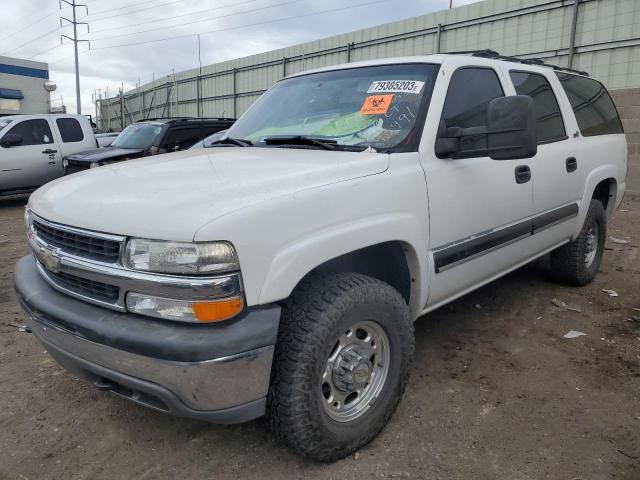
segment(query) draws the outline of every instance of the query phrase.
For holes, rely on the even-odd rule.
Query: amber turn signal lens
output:
[[[196,319],[201,322],[214,322],[223,321],[233,317],[242,311],[243,305],[243,300],[239,297],[234,297],[232,298],[213,302],[193,303],[193,309]]]

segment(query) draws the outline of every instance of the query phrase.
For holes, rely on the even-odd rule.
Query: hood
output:
[[[84,151],[70,155],[66,157],[69,160],[77,161],[94,162],[108,160],[115,160],[122,157],[137,157],[142,155],[146,151],[143,149],[127,149],[110,146]]]
[[[119,163],[67,176],[49,183],[39,189],[30,197],[29,205],[34,212],[46,219],[63,224],[102,232],[147,238],[183,241],[190,241],[201,226],[219,217],[264,201],[329,184],[383,172],[388,168],[389,155],[372,152],[340,152],[319,150],[247,147],[223,147],[180,152]]]

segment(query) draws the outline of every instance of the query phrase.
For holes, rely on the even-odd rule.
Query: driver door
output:
[[[530,168],[531,159],[505,160],[494,160],[486,156],[473,156],[457,159],[436,157],[432,142],[429,151],[422,153],[428,190],[430,223],[429,255],[432,262],[429,304],[433,305],[460,294],[518,262],[519,253],[505,250],[530,233],[529,223],[521,221],[532,214],[532,182],[526,173]],[[495,98],[505,96],[505,85],[509,85],[498,71],[487,67],[448,67],[442,68],[454,72],[439,79],[434,98],[444,98],[444,105],[432,105],[432,112],[439,116],[436,137],[444,133],[444,127],[478,127],[486,124],[488,103]],[[483,148],[481,136],[461,138],[468,149]]]
[[[7,132],[2,135],[12,134],[20,136],[23,140],[20,145],[10,147],[0,146],[0,191],[7,191],[34,188],[42,185],[53,179],[62,175],[61,154],[52,132],[49,122],[45,119],[30,119],[15,122]]]

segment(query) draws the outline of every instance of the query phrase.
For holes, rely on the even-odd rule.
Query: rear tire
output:
[[[555,279],[565,283],[580,286],[586,285],[593,280],[597,273],[602,260],[606,238],[606,218],[604,206],[599,200],[592,199],[581,231],[576,240],[553,251],[550,256],[551,272]]]
[[[408,307],[400,294],[388,284],[364,275],[348,273],[314,274],[303,281],[284,305],[276,346],[267,409],[268,424],[278,438],[297,453],[318,461],[331,462],[349,455],[375,438],[384,427],[397,407],[407,383],[414,350],[413,326]]]

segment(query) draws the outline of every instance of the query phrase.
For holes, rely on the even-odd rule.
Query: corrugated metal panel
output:
[[[261,93],[284,76],[309,69],[346,62],[388,57],[436,53],[438,24],[442,27],[440,38],[440,52],[490,48],[505,54],[543,58],[549,63],[567,65],[573,6],[573,0],[487,0],[470,5],[438,12],[238,59],[203,66],[200,94],[202,116],[240,116]],[[640,86],[640,0],[580,0],[574,67],[589,71],[612,89]],[[198,68],[164,77],[125,94],[126,122],[149,116],[169,115],[198,116]],[[118,97],[102,103],[101,116],[103,126],[120,124],[120,102]],[[167,101],[167,83],[174,83]],[[149,110],[155,89],[154,109]]]

